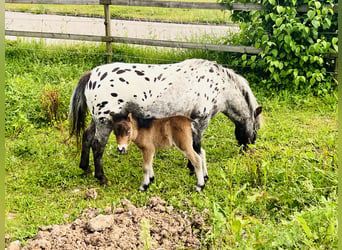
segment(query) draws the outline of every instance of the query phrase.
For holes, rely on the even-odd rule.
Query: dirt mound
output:
[[[26,246],[22,248],[17,247],[12,249],[23,249],[27,250],[40,249],[141,249],[145,248],[155,249],[159,248],[164,249],[177,249],[181,248],[194,249],[198,249],[201,244],[198,237],[207,231],[205,221],[206,213],[193,213],[191,217],[186,211],[176,212],[171,206],[167,207],[166,202],[158,197],[151,197],[146,207],[138,208],[131,204],[129,200],[121,200],[121,206],[113,210],[107,209],[105,214],[100,213],[100,209],[92,208],[85,209],[80,217],[75,220],[72,224],[62,225],[54,225],[40,228],[34,240],[29,240]],[[15,246],[11,245],[8,249]]]

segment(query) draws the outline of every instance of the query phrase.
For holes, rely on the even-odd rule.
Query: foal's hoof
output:
[[[205,188],[205,184],[203,185],[197,185],[196,188],[196,192],[199,193]]]
[[[138,190],[138,191],[142,191],[143,192],[147,191],[147,190],[149,186],[149,184],[143,184],[145,185],[141,185]]]
[[[209,180],[209,176],[204,176],[204,179],[205,183]]]

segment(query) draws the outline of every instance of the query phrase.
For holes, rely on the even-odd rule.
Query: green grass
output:
[[[118,205],[121,199],[128,198],[137,206],[144,206],[150,196],[160,196],[176,209],[192,211],[191,207],[196,207],[199,212],[208,208],[211,230],[201,239],[203,244],[213,249],[332,249],[337,247],[337,154],[336,149],[337,129],[336,98],[334,94],[323,97],[282,92],[275,95],[255,91],[260,103],[264,108],[264,125],[260,130],[254,154],[241,154],[235,139],[233,123],[221,114],[212,120],[203,138],[203,146],[207,154],[207,162],[210,179],[201,195],[194,192],[195,178],[189,176],[184,155],[175,149],[157,152],[154,162],[156,181],[145,194],[137,191],[142,178],[141,164],[143,160],[138,149],[133,145],[126,156],[117,155],[114,135],[110,139],[103,158],[104,171],[114,185],[107,187],[100,186],[95,178],[82,176],[82,171],[78,168],[79,160],[74,140],[68,142],[68,123],[66,119],[71,92],[82,73],[105,61],[104,45],[98,47],[87,45],[75,47],[47,46],[42,43],[30,44],[19,41],[6,43],[6,142],[6,233],[13,240],[18,239],[24,242],[36,233],[39,226],[72,222],[87,206],[103,209],[109,204],[113,206]],[[162,49],[134,46],[121,45],[115,47],[117,52],[127,55],[114,60],[163,63],[193,57],[215,59],[215,54],[197,51]],[[57,90],[60,94],[60,104],[57,121],[51,121],[40,100],[48,90]],[[85,191],[90,188],[96,188],[99,197],[95,200],[85,199]]]
[[[221,24],[230,22],[230,13],[229,11],[197,9],[176,9],[152,7],[117,6],[111,6],[110,9],[112,19],[146,20],[188,23],[210,23]],[[38,14],[56,14],[76,16],[99,17],[104,17],[104,8],[100,5],[91,6],[81,5],[61,5],[13,4],[7,4],[4,5],[7,11],[16,11],[33,13]]]

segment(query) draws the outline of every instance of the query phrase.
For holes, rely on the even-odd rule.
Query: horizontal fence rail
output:
[[[147,39],[137,38],[132,38],[113,36],[104,36],[82,35],[59,33],[40,32],[22,31],[10,30],[6,30],[4,35],[13,36],[33,37],[40,38],[58,39],[69,40],[78,40],[83,41],[85,40],[95,42],[106,42],[121,43],[141,45],[151,46],[170,47],[175,48],[198,49],[217,51],[231,52],[253,54],[259,54],[262,50],[254,47],[248,46],[241,46],[221,45],[211,44],[195,43],[174,41],[160,40]]]

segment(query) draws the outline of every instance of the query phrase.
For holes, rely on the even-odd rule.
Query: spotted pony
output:
[[[71,134],[78,138],[82,137],[82,146],[80,166],[86,173],[91,173],[89,159],[90,147],[93,151],[95,170],[95,176],[103,185],[108,182],[103,170],[102,157],[107,142],[113,128],[110,114],[113,113],[118,117],[126,118],[129,112],[142,119],[159,118],[177,115],[184,115],[190,117],[193,122],[193,148],[200,156],[201,152],[201,139],[211,119],[216,115],[221,112],[235,123],[235,136],[239,144],[246,148],[250,144],[254,144],[260,124],[262,108],[258,104],[246,80],[231,69],[225,68],[215,62],[199,59],[190,59],[174,64],[137,64],[115,63],[99,66],[84,74],[79,81],[73,92],[70,103],[69,116],[71,127]],[[88,108],[93,119],[85,130],[85,120]],[[193,175],[194,168],[189,160],[188,167]]]

